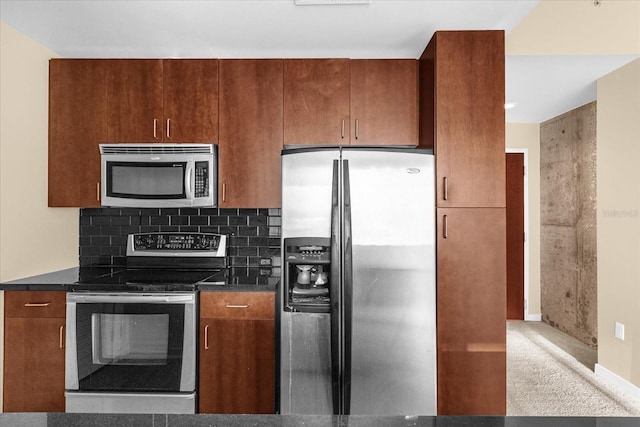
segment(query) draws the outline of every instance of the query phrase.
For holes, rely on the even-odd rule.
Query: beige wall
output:
[[[594,6],[594,0],[542,0],[532,10],[516,27],[509,32],[505,42],[505,47],[507,55],[564,55],[617,54],[640,54],[640,0],[601,0],[599,6]]]
[[[540,300],[540,147],[539,124],[508,123],[506,127],[506,149],[526,149],[527,163],[528,209],[528,234],[529,264],[528,279],[527,305],[525,312],[525,320],[539,320],[541,315]]]
[[[598,364],[640,388],[640,143],[640,59],[598,80],[597,136],[598,250],[598,333],[599,337]],[[624,342],[614,337],[614,322],[625,324],[625,337]]]
[[[74,266],[78,264],[78,209],[47,208],[48,104],[48,60],[57,55],[0,21],[0,237],[0,282]]]

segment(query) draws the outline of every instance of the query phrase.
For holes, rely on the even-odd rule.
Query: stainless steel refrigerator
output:
[[[436,415],[436,389],[435,210],[434,158],[430,150],[403,148],[310,147],[284,150],[282,154],[282,277],[278,288],[279,334],[278,406],[281,414],[428,415]]]

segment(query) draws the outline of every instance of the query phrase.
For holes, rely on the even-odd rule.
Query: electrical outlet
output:
[[[624,328],[624,324],[618,323],[620,322],[615,322],[615,337],[621,340],[624,340],[624,333],[625,335]]]

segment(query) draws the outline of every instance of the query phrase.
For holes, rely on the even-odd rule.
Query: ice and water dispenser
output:
[[[285,254],[284,292],[285,297],[284,306],[285,311],[313,312],[326,313],[330,312],[330,295],[331,265],[330,238],[315,238],[284,238]]]

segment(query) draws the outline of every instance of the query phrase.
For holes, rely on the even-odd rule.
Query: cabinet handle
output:
[[[444,239],[448,238],[448,217],[449,216],[445,215],[443,217],[443,237]]]
[[[358,139],[359,137],[359,121],[357,118],[355,121],[355,138]]]
[[[443,180],[443,198],[445,201],[448,200],[448,181],[447,177],[444,177]]]
[[[169,140],[171,138],[170,133],[170,118],[167,118],[166,123],[166,135]]]
[[[226,182],[223,182],[222,185],[222,201],[225,202],[226,202]]]
[[[345,120],[346,119],[342,118],[341,129],[341,139],[344,139],[345,135]]]
[[[47,302],[45,303],[25,303],[24,306],[27,307],[46,307],[51,305],[51,302]]]
[[[250,306],[247,304],[238,305],[234,304],[228,304],[227,303],[226,308],[240,308],[242,309],[247,308]]]
[[[64,339],[64,330],[65,326],[63,325],[61,325],[59,329],[59,347],[60,349],[64,349],[65,348]]]
[[[97,201],[100,201],[100,182],[97,182],[96,189],[96,195]]]
[[[157,139],[157,125],[158,121],[159,120],[155,119],[153,121],[153,138],[156,139]]]
[[[205,325],[204,330],[204,346],[205,350],[208,350],[209,348],[208,333],[209,325]]]

